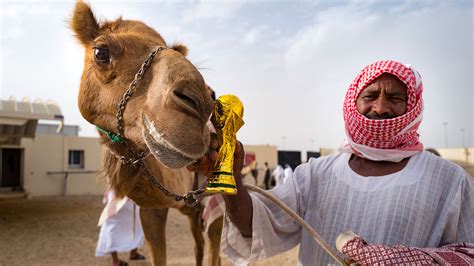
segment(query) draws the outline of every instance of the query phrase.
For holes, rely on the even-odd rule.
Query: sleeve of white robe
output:
[[[453,187],[452,189],[454,196],[450,197],[450,200],[447,200],[445,204],[449,204],[450,207],[444,209],[449,210],[446,228],[443,233],[440,244],[443,245],[454,243],[459,243],[463,242],[468,243],[474,243],[474,178],[470,176],[464,170],[463,172],[461,181],[458,187]]]
[[[466,172],[466,178],[462,188],[462,201],[461,206],[459,227],[455,242],[459,242],[474,243],[474,178],[470,176]]]
[[[225,215],[222,237],[222,250],[232,262],[238,265],[246,264],[257,259],[267,258],[295,247],[300,242],[301,227],[285,212],[268,199],[256,193],[250,193],[252,200],[253,211],[252,228],[252,238],[245,238],[231,222],[229,217]],[[307,197],[311,179],[311,172],[309,164],[303,164],[296,169],[293,177],[290,182],[276,187],[268,192],[275,195],[301,216],[305,213]]]
[[[452,180],[453,185],[445,188],[448,191],[445,202],[441,202],[444,206],[438,210],[442,213],[438,214],[438,223],[435,227],[443,225],[443,228],[438,230],[434,230],[434,234],[436,232],[441,233],[440,243],[439,246],[441,246],[453,243],[462,243],[460,242],[474,243],[474,196],[474,179],[460,167],[453,167],[449,169],[447,174]]]

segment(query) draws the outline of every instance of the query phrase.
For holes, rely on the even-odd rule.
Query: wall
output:
[[[34,139],[22,139],[21,145],[23,149],[24,162],[23,167],[23,187],[29,196],[47,196],[62,195],[64,188],[64,174],[47,175],[47,171],[95,171],[99,169],[101,161],[101,157],[100,146],[98,142],[98,138],[90,138],[55,135],[39,135]],[[67,182],[67,195],[92,194],[102,194],[104,189],[103,183],[98,180],[96,173],[90,174],[69,174]],[[84,169],[68,169],[68,153],[69,149],[84,150]]]
[[[69,150],[84,150],[84,169],[82,170],[96,171],[100,169],[102,161],[101,156],[101,149],[98,138],[72,137],[67,137],[66,139],[65,156],[66,154],[65,163],[65,167],[67,167],[68,163],[67,159]],[[98,178],[97,174],[77,174],[75,175],[69,175],[68,182],[68,194],[72,195],[87,194],[102,194],[105,188],[104,182]]]
[[[335,154],[338,152],[338,149],[332,148],[320,148],[319,153],[320,151],[320,155],[321,157],[323,156],[327,156]]]
[[[263,145],[244,145],[245,152],[250,152],[255,154],[257,163],[258,163],[257,168],[258,169],[257,184],[259,186],[264,187],[263,183],[264,179],[264,163],[267,162],[271,171],[277,166],[278,158],[277,146]],[[251,184],[255,184],[254,177],[249,174],[245,177],[244,181]]]
[[[450,148],[448,149],[435,149],[440,153],[441,157],[442,157],[462,166],[471,176],[474,176],[474,148]]]

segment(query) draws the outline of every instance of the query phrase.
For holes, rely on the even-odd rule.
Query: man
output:
[[[142,227],[139,216],[139,207],[130,199],[126,197],[122,198],[117,198],[113,190],[109,189],[104,194],[103,200],[106,205],[101,214],[98,225],[101,227],[96,249],[96,256],[101,257],[110,254],[112,258],[112,266],[127,266],[128,263],[119,259],[118,252],[125,252],[130,251],[129,260],[145,260],[145,257],[138,252],[138,248],[144,244],[144,236]]]
[[[270,191],[293,209],[333,247],[337,236],[344,231],[349,229],[369,242],[390,245],[403,245],[421,247],[435,247],[454,242],[474,242],[474,181],[461,167],[424,151],[417,132],[422,116],[422,93],[423,87],[420,76],[413,68],[394,61],[378,61],[364,68],[349,87],[345,99],[343,109],[347,141],[336,155],[314,159],[296,168],[291,181]],[[257,194],[249,194],[243,186],[241,180],[237,178],[238,195],[225,197],[226,213],[222,242],[223,251],[234,263],[239,264],[271,256],[290,249],[300,243],[298,263],[302,265],[322,265],[335,262],[314,242],[311,236],[273,203]],[[209,156],[190,166],[190,170],[209,172],[209,162],[214,156],[212,151]],[[236,148],[234,163],[234,174],[241,166],[244,151],[240,143]],[[210,148],[218,146],[214,142]]]
[[[282,166],[281,165],[277,165],[275,169],[273,170],[272,174],[273,178],[275,181],[275,186],[278,186],[283,184],[284,182],[284,170]]]
[[[265,162],[264,165],[264,185],[266,190],[270,189],[270,181],[271,177],[270,168],[268,166],[268,162]]]

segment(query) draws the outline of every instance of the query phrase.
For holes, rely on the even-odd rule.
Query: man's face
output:
[[[388,119],[397,117],[404,114],[407,109],[407,86],[395,76],[390,74],[384,73],[367,86],[359,95],[356,102],[358,112],[366,117],[370,119]]]

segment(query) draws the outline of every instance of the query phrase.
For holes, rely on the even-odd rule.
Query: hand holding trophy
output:
[[[214,109],[214,113],[211,120],[215,127],[217,132],[217,139],[220,146],[212,175],[208,180],[208,184],[205,192],[212,194],[222,193],[221,194],[233,195],[237,194],[236,183],[234,177],[233,169],[235,145],[237,141],[236,136],[237,131],[241,128],[244,123],[242,119],[243,115],[243,104],[237,96],[233,95],[223,95],[215,101]]]

